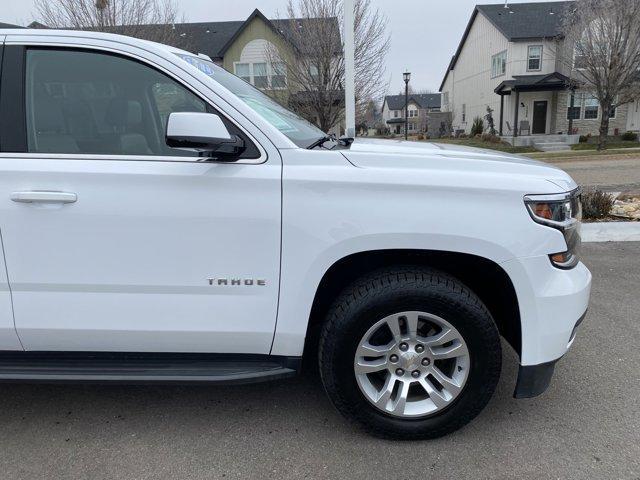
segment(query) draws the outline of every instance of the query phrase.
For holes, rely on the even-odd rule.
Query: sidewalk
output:
[[[597,222],[593,223],[586,223],[582,224],[581,236],[583,242],[588,243],[615,242],[625,242],[640,241],[640,222]]]

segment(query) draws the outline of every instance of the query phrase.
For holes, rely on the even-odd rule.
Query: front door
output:
[[[534,101],[533,111],[532,134],[545,134],[546,132],[547,113],[548,103],[547,101]]]
[[[275,327],[280,260],[281,162],[276,149],[253,141],[243,130],[223,118],[231,132],[242,136],[249,146],[237,163],[199,163],[195,153],[169,149],[164,142],[165,119],[172,111],[209,111],[214,108],[191,90],[150,66],[125,57],[88,50],[42,49],[13,46],[5,49],[5,70],[9,61],[14,75],[3,77],[0,113],[25,111],[25,121],[2,122],[2,139],[12,138],[15,153],[0,152],[0,221],[18,334],[26,350],[169,352],[269,353]],[[0,302],[6,297],[1,295],[4,269],[0,269]]]
[[[10,289],[6,272],[6,267],[4,259],[4,252],[2,238],[2,225],[0,225],[0,350],[21,350],[22,348],[18,339],[15,328]],[[0,75],[2,68],[2,61],[4,50],[3,44],[4,42],[4,36],[0,36]]]

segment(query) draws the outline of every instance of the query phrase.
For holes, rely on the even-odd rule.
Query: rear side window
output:
[[[42,49],[29,49],[26,53],[26,85],[25,91],[28,152],[42,153],[120,155],[199,156],[197,153],[168,148],[165,142],[165,125],[171,112],[199,112],[214,111],[203,100],[166,75],[141,63],[115,55],[89,51]],[[249,147],[242,158],[258,158],[259,152],[234,124],[225,121],[230,132],[243,136]]]

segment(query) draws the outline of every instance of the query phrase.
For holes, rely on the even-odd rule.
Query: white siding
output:
[[[268,61],[268,48],[274,48],[272,44],[266,40],[262,39],[255,39],[246,44],[241,53],[240,60],[241,63],[263,63]]]
[[[402,110],[398,110],[398,117],[394,117],[394,110],[389,109],[387,102],[385,100],[383,107],[382,116],[383,114],[383,120],[385,121],[393,118],[397,118],[399,117],[404,118],[403,108]]]
[[[636,132],[640,131],[640,100],[636,100],[635,102],[631,103],[627,106],[628,110],[627,125],[627,130]]]
[[[475,117],[484,118],[488,105],[494,110],[494,119],[497,131],[499,129],[500,107],[500,96],[494,93],[495,88],[503,81],[512,79],[514,75],[534,75],[554,72],[556,68],[556,44],[552,41],[511,42],[479,12],[456,62],[454,70],[449,73],[441,91],[450,93],[448,111],[452,112],[454,130],[462,129],[469,133]],[[548,110],[547,129],[550,134],[553,104],[552,94],[543,92],[539,94],[522,94],[520,101],[526,106],[520,107],[519,120],[532,120],[533,102],[537,100],[549,100]],[[543,45],[541,71],[527,71],[528,49],[529,45]],[[507,51],[506,74],[491,79],[491,68],[492,56],[503,51]],[[504,105],[504,133],[507,134],[506,122],[513,126],[515,99],[506,95]],[[462,121],[462,105],[466,105],[466,122]]]

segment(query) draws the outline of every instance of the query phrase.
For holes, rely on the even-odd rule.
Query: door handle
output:
[[[74,203],[77,201],[77,197],[76,193],[56,191],[24,191],[20,192],[13,192],[10,197],[12,201],[20,203],[62,203],[60,204]]]

